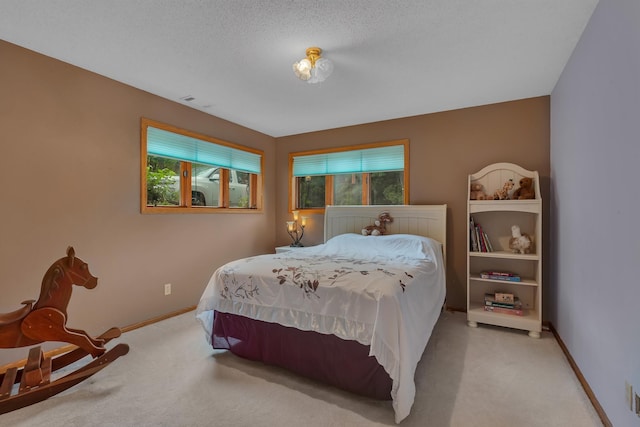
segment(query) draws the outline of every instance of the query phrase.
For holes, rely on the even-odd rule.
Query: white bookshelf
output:
[[[476,252],[472,250],[471,239],[471,228],[467,226],[467,317],[469,326],[476,327],[480,324],[487,324],[526,330],[531,337],[539,338],[542,324],[542,202],[540,194],[539,176],[537,171],[531,171],[511,163],[497,163],[488,166],[468,177],[468,191],[473,183],[482,183],[485,193],[492,195],[496,190],[501,189],[507,180],[512,179],[515,185],[510,194],[519,187],[519,182],[522,177],[532,177],[536,199],[518,200],[468,200],[467,221],[472,217],[477,225],[479,223],[493,245],[493,252]],[[499,292],[512,293],[522,301],[523,316],[485,311],[484,294]],[[512,236],[511,225],[518,225],[522,232],[532,236],[533,244],[531,252],[526,254],[514,253],[509,249],[509,241]],[[522,278],[520,282],[486,279],[480,277],[480,271],[503,271],[515,273]]]

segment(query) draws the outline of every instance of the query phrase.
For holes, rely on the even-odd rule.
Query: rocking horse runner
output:
[[[128,352],[128,345],[119,344],[108,352],[105,347],[106,342],[121,335],[119,328],[112,328],[97,338],[90,337],[85,331],[66,327],[67,309],[74,284],[91,290],[97,286],[97,278],[90,273],[87,263],[76,257],[74,249],[70,246],[67,251],[67,256],[58,260],[48,269],[43,278],[40,295],[37,301],[30,300],[23,302],[23,307],[10,313],[0,314],[0,348],[15,348],[35,345],[47,341],[66,342],[80,347],[53,360],[44,358],[39,347],[30,349],[27,365],[21,370],[12,368],[0,375],[0,414],[43,400],[80,382],[102,369],[114,360]],[[50,372],[65,366],[82,358],[88,354],[93,357],[94,361],[64,377],[49,383]],[[21,382],[19,395],[11,396],[12,384]]]

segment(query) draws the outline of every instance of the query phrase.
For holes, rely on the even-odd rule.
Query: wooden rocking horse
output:
[[[30,349],[26,365],[22,368],[13,367],[0,374],[0,415],[46,399],[77,384],[104,368],[119,357],[128,353],[129,345],[121,343],[109,350],[104,347],[107,342],[122,335],[120,329],[113,327],[97,338],[93,338],[84,331],[66,327],[67,314],[66,310],[71,297],[73,284],[89,289],[97,287],[97,278],[90,273],[87,263],[76,257],[74,249],[70,246],[67,251],[67,256],[54,262],[44,275],[40,295],[37,301],[31,300],[22,302],[23,307],[10,313],[0,314],[0,348],[16,348],[35,345],[48,341],[69,343],[79,347],[55,358],[45,358],[41,348],[37,346]],[[94,359],[80,368],[52,382],[51,373],[81,359],[90,354]],[[11,395],[15,384],[19,384],[18,393]]]

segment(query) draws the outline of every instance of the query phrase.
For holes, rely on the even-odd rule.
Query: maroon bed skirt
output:
[[[285,368],[300,375],[329,384],[351,392],[381,400],[390,400],[392,381],[388,374],[373,356],[369,356],[369,347],[354,341],[343,340],[333,335],[327,335],[309,331],[303,331],[273,323],[264,322],[229,313],[215,312],[212,340],[214,349],[227,349],[241,357]]]

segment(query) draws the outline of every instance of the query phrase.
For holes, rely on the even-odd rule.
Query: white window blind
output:
[[[371,172],[400,171],[404,170],[404,145],[394,145],[383,147],[318,154],[295,156],[293,159],[293,173],[294,177]]]
[[[149,126],[147,126],[147,153],[151,155],[191,162],[205,164],[257,174],[261,173],[261,156],[254,153],[218,144]]]

